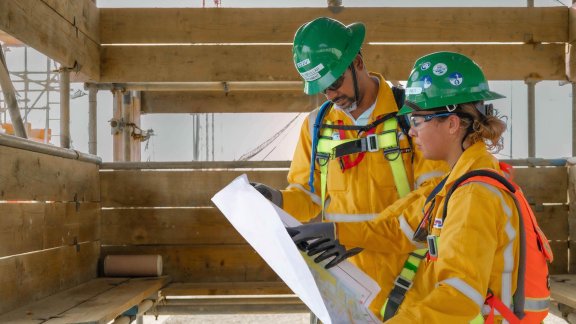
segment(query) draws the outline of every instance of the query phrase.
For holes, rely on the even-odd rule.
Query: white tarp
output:
[[[314,263],[312,259],[299,251],[286,231],[285,226],[296,226],[300,223],[281,209],[272,204],[250,185],[246,175],[241,175],[214,196],[212,200],[236,229],[290,288],[310,309],[323,323],[379,323],[380,321],[369,311],[368,307],[380,289],[376,282],[346,260],[332,269],[326,270],[323,266],[328,260],[318,264]]]

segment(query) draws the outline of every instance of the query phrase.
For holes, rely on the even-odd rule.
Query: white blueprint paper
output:
[[[368,307],[380,289],[376,282],[349,262],[345,261],[326,271],[323,266],[328,260],[318,264],[314,263],[312,259],[299,251],[286,231],[284,226],[296,226],[300,223],[281,209],[272,204],[250,185],[245,174],[233,180],[230,184],[215,195],[212,200],[236,229],[290,288],[310,309],[323,323],[377,323],[381,322],[369,311]]]

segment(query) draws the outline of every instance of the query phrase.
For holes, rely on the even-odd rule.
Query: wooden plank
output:
[[[309,112],[324,102],[324,98],[317,96],[308,96],[301,91],[297,92],[293,91],[247,91],[226,93],[213,91],[209,92],[161,91],[162,92],[148,91],[142,93],[142,113],[148,114],[153,113],[235,113],[258,112]]]
[[[553,203],[567,203],[568,189],[568,172],[566,167],[544,167],[540,168],[514,168],[513,174],[515,182],[521,187],[530,204]]]
[[[202,207],[213,206],[210,200],[214,194],[223,188],[237,177],[245,173],[250,181],[264,183],[275,188],[283,188],[287,186],[286,171],[237,171],[225,170],[203,171],[137,171],[120,170],[116,171],[100,171],[102,207],[119,207],[123,206],[144,207]]]
[[[551,296],[554,300],[558,302],[569,306],[576,309],[576,275],[556,275],[551,277],[550,283],[551,289]]]
[[[169,282],[169,277],[160,277],[158,278],[137,278],[126,281],[113,288],[83,302],[77,306],[59,315],[59,317],[48,320],[42,323],[51,324],[82,323],[93,323],[104,324],[108,323],[146,298],[156,293]]]
[[[63,158],[4,146],[0,146],[0,194],[0,200],[18,200],[23,201],[27,200],[44,201],[100,201],[98,168],[96,164]]]
[[[296,296],[262,296],[256,297],[200,298],[197,297],[188,299],[170,299],[158,307],[155,314],[169,315],[210,314],[274,314],[272,313],[280,314],[309,312],[309,308]]]
[[[0,292],[0,314],[27,303],[33,302],[60,291],[80,284],[96,277],[97,264],[100,251],[100,244],[97,240],[74,246],[66,246],[38,252],[23,254],[0,259]]]
[[[29,323],[39,323],[59,315],[89,299],[94,296],[98,295],[115,287],[120,284],[129,280],[126,278],[96,278],[64,291],[60,292],[38,301],[24,306],[4,314],[0,316],[0,322],[4,323],[9,322],[25,321]]]
[[[288,170],[291,163],[290,161],[180,161],[178,162],[105,162],[100,165],[100,170],[110,169],[117,170],[164,169],[262,169],[271,168],[284,169]]]
[[[223,282],[181,283],[172,283],[162,290],[164,296],[190,296],[213,295],[264,295],[287,294],[293,294],[292,290],[282,281],[276,281],[274,282]]]
[[[296,81],[300,80],[292,61],[291,45],[256,45],[252,46],[230,45],[198,46],[102,46],[101,82],[187,82],[210,81]],[[406,79],[416,59],[430,53],[440,51],[455,51],[472,57],[483,69],[489,80],[524,80],[530,76],[538,79],[549,80],[565,80],[565,44],[515,45],[370,45],[364,46],[363,51],[368,70],[382,72],[388,80],[402,80]]]
[[[550,241],[550,245],[554,255],[554,260],[550,265],[549,263],[549,268],[550,274],[566,274],[568,270],[568,241]]]
[[[42,203],[26,203],[22,204],[10,203],[0,203],[0,252],[0,257],[7,256],[84,242],[99,240],[100,220],[100,207],[98,203]]]
[[[100,9],[101,17],[101,38],[103,44],[144,43],[261,43],[269,42],[280,43],[292,42],[294,34],[299,26],[315,18],[325,16],[337,19],[347,24],[356,21],[361,21],[367,25],[367,40],[373,42],[566,42],[568,27],[568,9],[563,7],[548,8],[382,8],[345,8],[337,14],[326,8],[182,8]]]
[[[78,28],[79,32],[84,34],[96,44],[100,44],[99,11],[94,1],[90,0],[77,0],[73,1],[65,0],[41,0],[45,3],[72,25]]]
[[[163,256],[163,274],[171,277],[174,282],[236,282],[279,281],[278,277],[274,272],[249,245],[238,245],[222,244],[218,245],[174,245],[152,246],[102,246],[102,256],[110,254],[158,254]]]
[[[196,244],[242,244],[247,243],[217,208],[209,208],[175,209],[106,209],[102,211],[102,245],[119,245]]]
[[[539,226],[549,240],[559,240],[566,241],[568,238],[568,205],[547,205],[543,206],[539,205],[537,206],[532,206],[534,212]]]
[[[568,229],[570,238],[569,261],[569,273],[576,273],[576,166],[570,166],[568,169],[568,184],[569,206],[568,225]]]
[[[0,29],[62,64],[62,66],[71,68],[76,67],[84,77],[78,76],[78,79],[82,79],[98,81],[100,73],[100,45],[88,37],[44,2],[35,0],[20,0],[18,1],[0,1]]]

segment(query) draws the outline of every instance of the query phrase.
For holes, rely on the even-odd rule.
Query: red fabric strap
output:
[[[486,299],[485,303],[490,306],[490,312],[488,316],[485,321],[486,324],[494,324],[495,308],[501,314],[504,319],[508,321],[508,323],[513,324],[520,324],[521,322],[515,314],[496,296],[491,295]]]
[[[365,153],[366,152],[361,152],[360,154],[359,152],[357,158],[353,161],[352,161],[350,156],[348,155],[344,156],[340,158],[340,164],[342,168],[342,171],[344,171],[351,168],[356,166],[363,160]],[[345,131],[341,129],[338,129],[340,139],[344,139],[346,138]],[[374,131],[374,128],[366,132],[367,135],[373,134],[375,130]],[[337,123],[339,126],[343,125],[343,121],[338,119]]]

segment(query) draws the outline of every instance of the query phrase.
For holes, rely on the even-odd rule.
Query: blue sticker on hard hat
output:
[[[431,65],[431,63],[430,62],[426,62],[422,64],[420,68],[423,71],[427,70]]]
[[[413,73],[411,77],[411,81],[413,81],[413,82],[417,80],[419,75],[419,73],[420,72],[417,71],[413,72]]]
[[[457,72],[455,72],[449,75],[449,81],[453,86],[457,86],[461,85],[463,81],[463,75]]]
[[[434,65],[433,69],[433,73],[438,76],[440,76],[444,75],[447,71],[447,65],[443,63],[438,63]]]
[[[423,88],[425,89],[429,88],[432,84],[432,80],[430,76],[429,75],[425,75],[421,80],[423,83]]]

